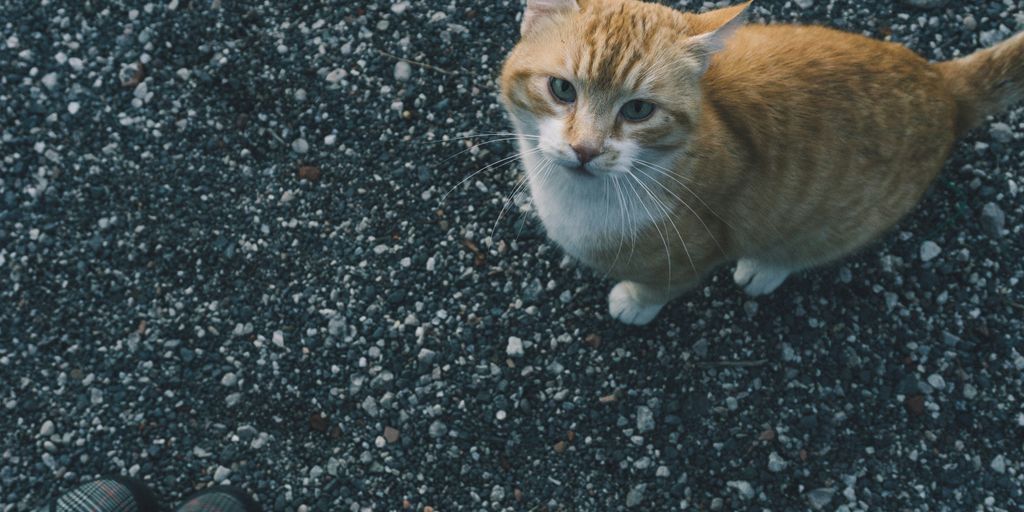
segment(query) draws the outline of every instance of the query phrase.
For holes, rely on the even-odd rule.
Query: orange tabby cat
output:
[[[1024,97],[1024,34],[960,60],[932,65],[905,47],[820,27],[743,25],[747,3],[698,15],[633,0],[528,0],[521,27],[522,39],[507,58],[502,75],[502,99],[514,123],[536,209],[550,237],[572,256],[620,280],[608,296],[611,315],[628,324],[651,322],[664,304],[694,286],[706,272],[725,262],[738,260],[734,280],[753,296],[773,292],[792,272],[840,258],[880,235],[913,208],[941,168],[956,138]]]

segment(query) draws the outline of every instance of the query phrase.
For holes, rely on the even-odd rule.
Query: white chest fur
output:
[[[570,170],[550,163],[537,154],[527,152],[522,158],[526,170],[534,206],[547,231],[548,236],[572,256],[585,262],[589,262],[597,249],[620,246],[627,250],[632,242],[632,233],[653,221],[651,208],[643,190],[628,182],[625,176],[619,178],[578,176]]]

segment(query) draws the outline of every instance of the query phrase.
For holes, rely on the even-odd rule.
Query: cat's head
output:
[[[661,5],[630,0],[528,0],[521,24],[522,38],[505,63],[501,79],[502,100],[533,151],[563,168],[558,170],[588,177],[603,177],[629,172],[637,162],[661,162],[684,149],[699,119],[701,102],[700,78],[707,69],[712,55],[722,49],[728,38],[742,23],[748,3],[699,15],[683,13]]]

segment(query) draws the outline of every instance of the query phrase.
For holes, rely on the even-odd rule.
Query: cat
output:
[[[535,208],[550,238],[574,258],[619,281],[608,294],[609,315],[625,323],[641,325],[652,321],[666,303],[695,286],[706,273],[727,262],[736,261],[734,281],[752,296],[772,293],[791,273],[835,260],[876,239],[915,206],[942,167],[957,137],[1024,98],[1024,33],[959,60],[932,64],[901,45],[816,26],[745,24],[749,2],[700,14],[685,13],[662,5],[631,0],[528,0],[521,22],[521,38],[502,65],[500,98],[512,121]]]

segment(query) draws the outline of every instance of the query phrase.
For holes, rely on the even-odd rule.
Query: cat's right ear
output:
[[[693,28],[697,30],[699,35],[690,37],[688,42],[696,53],[701,65],[701,73],[707,70],[712,55],[724,49],[726,43],[738,29],[746,23],[748,9],[753,1],[748,1],[734,6],[720,9],[695,16],[693,20]]]
[[[521,30],[521,34],[523,37],[552,17],[568,13],[574,12],[579,10],[579,6],[576,0],[527,0],[527,5],[522,17]]]

